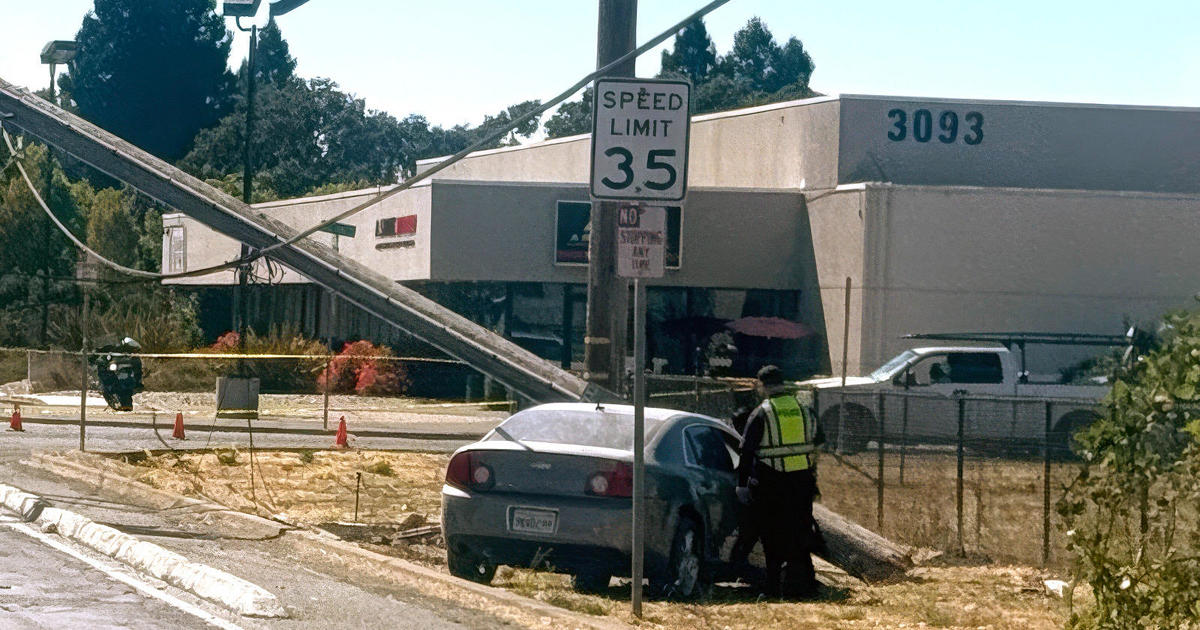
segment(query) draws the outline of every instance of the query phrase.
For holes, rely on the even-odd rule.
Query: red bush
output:
[[[340,353],[331,360],[328,369],[322,371],[318,378],[318,386],[334,392],[348,393],[352,392],[362,395],[395,395],[403,393],[408,384],[407,374],[400,362],[385,359],[394,356],[388,347],[377,346],[365,340],[355,342],[346,344]]]

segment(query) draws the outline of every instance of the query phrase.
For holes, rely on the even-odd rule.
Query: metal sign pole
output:
[[[632,611],[635,616],[641,617],[645,514],[644,495],[644,420],[645,382],[644,368],[645,354],[645,325],[646,315],[645,288],[641,278],[634,278],[634,381],[633,386],[634,408],[633,479],[632,566]]]

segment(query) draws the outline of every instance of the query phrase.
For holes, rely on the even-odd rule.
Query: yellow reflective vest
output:
[[[762,436],[756,454],[757,459],[779,472],[792,472],[806,470],[814,466],[816,456],[814,442],[816,435],[816,427],[810,413],[802,406],[793,395],[781,395],[768,398],[759,406],[764,415],[764,424]]]

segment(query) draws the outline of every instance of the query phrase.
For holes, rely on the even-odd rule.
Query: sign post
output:
[[[686,195],[690,94],[690,83],[679,81],[604,78],[596,81],[593,113],[591,192],[592,198],[627,201],[617,209],[617,276],[634,279],[634,370],[633,387],[634,409],[632,516],[631,604],[634,616],[641,617],[645,522],[644,418],[646,396],[644,369],[646,345],[645,335],[646,295],[643,279],[663,277],[666,236],[666,209],[661,206],[644,206],[636,202],[681,201]]]

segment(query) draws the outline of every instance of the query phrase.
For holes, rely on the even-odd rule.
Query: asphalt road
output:
[[[176,590],[177,596],[244,629],[354,628],[426,628],[436,630],[480,630],[506,626],[495,618],[399,587],[376,575],[362,572],[308,546],[302,538],[287,534],[283,525],[268,531],[247,531],[202,512],[145,509],[111,497],[99,496],[81,485],[19,463],[29,455],[22,437],[5,431],[0,439],[0,481],[47,498],[52,506],[69,509],[200,562],[244,578],[274,593],[291,614],[290,618],[268,620],[239,617]],[[207,627],[202,619],[146,597],[128,586],[108,580],[105,575],[0,523],[0,628],[128,628]],[[12,521],[13,516],[0,507],[0,517]]]
[[[221,431],[203,432],[193,430],[187,431],[185,440],[171,439],[171,424],[159,424],[157,433],[150,427],[130,427],[88,426],[85,435],[86,450],[99,453],[120,453],[147,450],[156,451],[172,449],[187,450],[205,449],[209,447],[235,445],[241,448],[249,446],[251,437],[256,448],[278,449],[282,448],[329,449],[334,447],[332,436],[282,433],[254,433]],[[8,423],[0,424],[0,452],[12,449],[23,450],[67,450],[79,448],[79,426],[25,422],[23,432],[15,432],[8,429]],[[350,447],[375,450],[415,450],[435,452],[451,452],[460,446],[475,440],[457,439],[423,439],[357,436],[350,430]]]
[[[11,515],[0,515],[0,627],[14,630],[35,629],[84,628],[103,629],[107,628],[152,629],[167,627],[185,629],[210,627],[208,623],[163,601],[143,594],[83,561],[52,548],[10,527]]]

